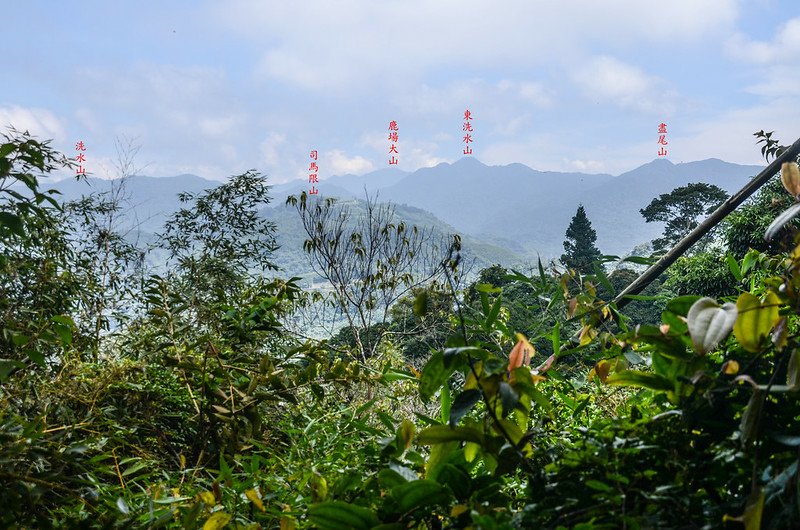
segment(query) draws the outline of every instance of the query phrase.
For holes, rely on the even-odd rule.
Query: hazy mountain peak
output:
[[[452,164],[452,166],[465,167],[489,167],[474,157],[464,156]]]

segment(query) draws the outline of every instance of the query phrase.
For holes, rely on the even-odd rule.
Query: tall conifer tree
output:
[[[561,256],[561,260],[567,267],[575,269],[583,273],[593,273],[593,267],[592,263],[599,260],[601,253],[595,244],[597,238],[596,233],[591,224],[582,205],[579,206],[576,213],[573,217],[569,226],[566,232],[566,239],[563,244],[566,252]]]

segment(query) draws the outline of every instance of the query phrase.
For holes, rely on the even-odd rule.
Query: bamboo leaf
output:
[[[674,390],[674,383],[669,379],[661,375],[633,370],[624,370],[626,371],[617,372],[611,375],[606,379],[606,383],[611,385],[632,386],[647,388],[652,390],[661,391],[670,391]]]

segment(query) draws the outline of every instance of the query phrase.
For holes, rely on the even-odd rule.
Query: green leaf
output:
[[[314,505],[309,508],[309,517],[313,524],[321,530],[368,530],[379,523],[376,515],[369,509],[340,501],[331,501],[325,503]]]
[[[735,279],[740,283],[743,279],[743,275],[740,267],[736,259],[729,253],[726,254],[726,259],[728,267]]]
[[[19,216],[12,214],[8,212],[0,212],[0,226],[4,226],[10,230],[13,233],[21,237],[25,237],[25,232],[23,224],[21,219]]]
[[[203,524],[203,530],[221,530],[230,520],[232,516],[222,511],[218,511],[211,515],[207,521]]]
[[[0,382],[5,381],[9,376],[15,368],[25,368],[25,364],[19,361],[7,359],[0,359]]]
[[[405,449],[409,449],[415,431],[415,427],[413,423],[407,419],[404,419],[398,429],[396,436],[397,439],[402,445]]]
[[[382,375],[382,380],[386,382],[393,382],[399,380],[415,380],[417,379],[412,373],[394,368],[387,368]]]
[[[519,402],[519,395],[510,384],[504,382],[500,382],[499,389],[503,411],[504,416],[516,407]]]
[[[694,303],[702,297],[695,295],[686,295],[678,297],[672,299],[667,302],[666,309],[667,310],[676,315],[682,316],[686,316],[689,310]]]
[[[792,351],[788,364],[787,371],[786,386],[793,391],[800,390],[800,352],[796,349]]]
[[[696,351],[702,355],[714,349],[720,341],[727,337],[736,322],[737,316],[736,306],[731,303],[727,303],[721,306],[713,299],[705,297],[696,301],[688,311],[687,318],[689,333]]]
[[[427,402],[439,389],[447,380],[456,367],[445,368],[443,353],[437,351],[431,357],[423,369],[420,380],[419,390],[422,400]]]
[[[602,482],[595,480],[590,479],[585,482],[586,486],[597,491],[606,492],[606,493],[614,491],[612,487]]]
[[[149,466],[150,464],[146,462],[141,462],[141,461],[136,464],[125,470],[122,474],[123,477],[131,475]]]
[[[444,425],[435,425],[427,428],[421,431],[418,436],[418,442],[424,445],[431,445],[444,443],[454,441],[463,441],[483,444],[483,434],[477,429],[470,427],[458,427],[454,428]]]
[[[652,301],[657,300],[660,298],[658,296],[646,295],[625,295],[625,297],[624,298],[633,300],[642,301]]]
[[[439,484],[431,480],[425,479],[421,479],[396,486],[391,492],[392,496],[398,503],[398,508],[401,513],[407,513],[424,506],[428,506],[443,503],[447,501],[449,497],[445,488]]]
[[[646,265],[651,265],[657,261],[655,258],[651,258],[636,256],[628,256],[621,261],[625,262],[629,262],[637,264]]]
[[[755,389],[742,415],[740,426],[740,438],[743,446],[749,445],[755,438],[757,434],[758,421],[765,399],[765,390]]]
[[[125,515],[128,515],[130,511],[128,506],[124,499],[120,497],[116,500],[116,505],[120,512]]]
[[[737,300],[736,305],[738,316],[733,330],[737,340],[748,351],[755,353],[759,351],[764,340],[779,320],[779,309],[780,301],[775,293],[770,291],[766,296],[763,305],[758,298],[747,292],[742,293]]]
[[[467,414],[471,410],[473,406],[481,400],[481,392],[476,389],[470,389],[464,391],[458,395],[453,403],[450,411],[449,422],[451,426],[455,427],[463,416]]]
[[[413,305],[413,314],[418,317],[421,318],[427,313],[428,309],[428,305],[429,299],[427,291],[421,291],[415,298]]]
[[[15,144],[11,143],[7,143],[0,145],[0,158],[4,158],[16,149],[16,148]]]
[[[615,297],[615,290],[609,280],[602,268],[598,263],[593,263],[594,272],[596,277],[600,283],[610,295],[611,297]]]
[[[450,413],[452,402],[451,392],[448,384],[444,384],[441,388],[440,395],[440,419],[443,424],[447,423]]]
[[[498,317],[501,306],[502,297],[498,296],[487,315],[486,320],[484,324],[484,329],[490,329],[492,325]]]
[[[771,241],[784,226],[800,213],[800,203],[795,203],[786,210],[776,217],[766,230],[764,237],[766,241]]]
[[[606,380],[607,384],[626,386],[633,386],[646,388],[658,391],[670,391],[674,390],[674,385],[671,380],[663,376],[657,374],[631,370],[626,370],[610,375]]]

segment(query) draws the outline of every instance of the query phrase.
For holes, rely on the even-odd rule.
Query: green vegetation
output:
[[[584,207],[580,205],[572,219],[566,233],[566,239],[564,243],[565,254],[561,255],[561,260],[564,265],[575,270],[589,274],[593,272],[593,264],[600,259],[601,253],[595,245],[597,238],[596,232],[593,228],[586,214]]]
[[[114,230],[119,201],[111,194],[63,204],[41,184],[49,173],[69,163],[44,143],[12,131],[0,146],[0,528],[221,528],[430,529],[796,528],[800,515],[800,401],[800,248],[793,219],[800,187],[800,172],[794,162],[783,167],[783,187],[769,185],[718,228],[713,238],[621,310],[608,302],[637,276],[625,267],[607,271],[584,210],[579,208],[566,234],[564,266],[537,264],[527,271],[486,266],[467,284],[459,237],[448,241],[396,218],[392,209],[378,204],[315,202],[304,195],[290,201],[305,229],[304,255],[327,288],[305,292],[294,279],[274,277],[277,228],[260,214],[270,198],[265,178],[252,170],[204,193],[186,194],[156,241],[169,260],[168,272],[157,275],[143,267],[143,252]],[[347,323],[323,340],[309,339],[308,317],[324,318],[332,313]]]
[[[727,197],[725,191],[714,185],[702,183],[693,183],[686,186],[679,187],[667,194],[663,194],[649,203],[647,207],[639,211],[648,223],[659,221],[665,223],[663,236],[653,241],[655,251],[664,251],[668,249],[697,227],[699,217],[709,214],[721,204]]]

